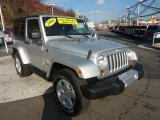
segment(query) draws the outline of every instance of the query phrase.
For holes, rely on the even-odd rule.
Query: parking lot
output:
[[[100,99],[92,101],[89,110],[79,116],[75,117],[71,117],[63,113],[59,108],[56,102],[52,93],[52,83],[45,80],[41,78],[35,74],[29,77],[23,78],[18,77],[15,70],[13,60],[10,55],[5,53],[4,48],[0,50],[0,112],[0,120],[55,120],[90,120],[88,119],[97,120],[159,120],[160,116],[160,82],[160,50],[155,49],[151,47],[151,41],[147,41],[141,38],[135,38],[125,35],[117,34],[112,32],[104,31],[100,31],[99,34],[99,38],[102,38],[118,42],[129,45],[130,47],[138,53],[139,61],[143,64],[145,72],[145,77],[141,80],[137,81],[125,90],[122,94],[114,96],[110,96]]]

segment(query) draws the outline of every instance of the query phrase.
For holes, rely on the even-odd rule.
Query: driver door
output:
[[[27,19],[26,25],[27,23],[26,28],[27,28],[26,33],[27,37],[26,35],[26,47],[30,61],[32,66],[33,66],[42,70],[43,66],[43,51],[42,38],[42,34],[40,38],[41,39],[32,39],[31,35],[32,31],[36,31],[37,32],[42,33],[40,28],[40,24],[38,23],[40,23],[38,18],[30,18],[32,19]]]

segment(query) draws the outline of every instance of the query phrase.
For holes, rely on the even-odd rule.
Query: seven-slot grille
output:
[[[117,71],[127,66],[128,66],[128,62],[129,62],[128,58],[127,51],[123,52],[121,52],[109,55],[107,57],[109,69],[110,74],[111,73]]]

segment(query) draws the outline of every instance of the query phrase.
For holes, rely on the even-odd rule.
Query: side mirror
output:
[[[29,32],[29,38],[32,39],[32,43],[34,44],[35,43],[38,45],[42,45],[41,36],[41,35],[40,31],[33,31]]]
[[[39,31],[33,31],[29,32],[29,38],[32,39],[37,40],[41,39],[41,35]]]
[[[96,32],[91,31],[93,32],[91,32],[92,37],[97,38],[97,36]]]
[[[90,27],[90,32],[92,37],[97,38],[97,35],[95,29],[91,28]]]
[[[92,37],[97,38],[97,34],[95,33],[96,34],[92,34]]]

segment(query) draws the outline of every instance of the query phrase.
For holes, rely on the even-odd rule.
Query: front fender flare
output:
[[[96,77],[100,75],[98,74],[100,74],[97,66],[90,60],[85,58],[77,57],[73,57],[71,58],[63,59],[61,58],[57,58],[52,60],[48,71],[47,73],[47,77],[49,77],[52,69],[52,67],[54,63],[58,63],[68,67],[72,69],[77,73],[78,70],[80,69],[82,73],[82,74],[78,76],[81,78],[86,79]]]

